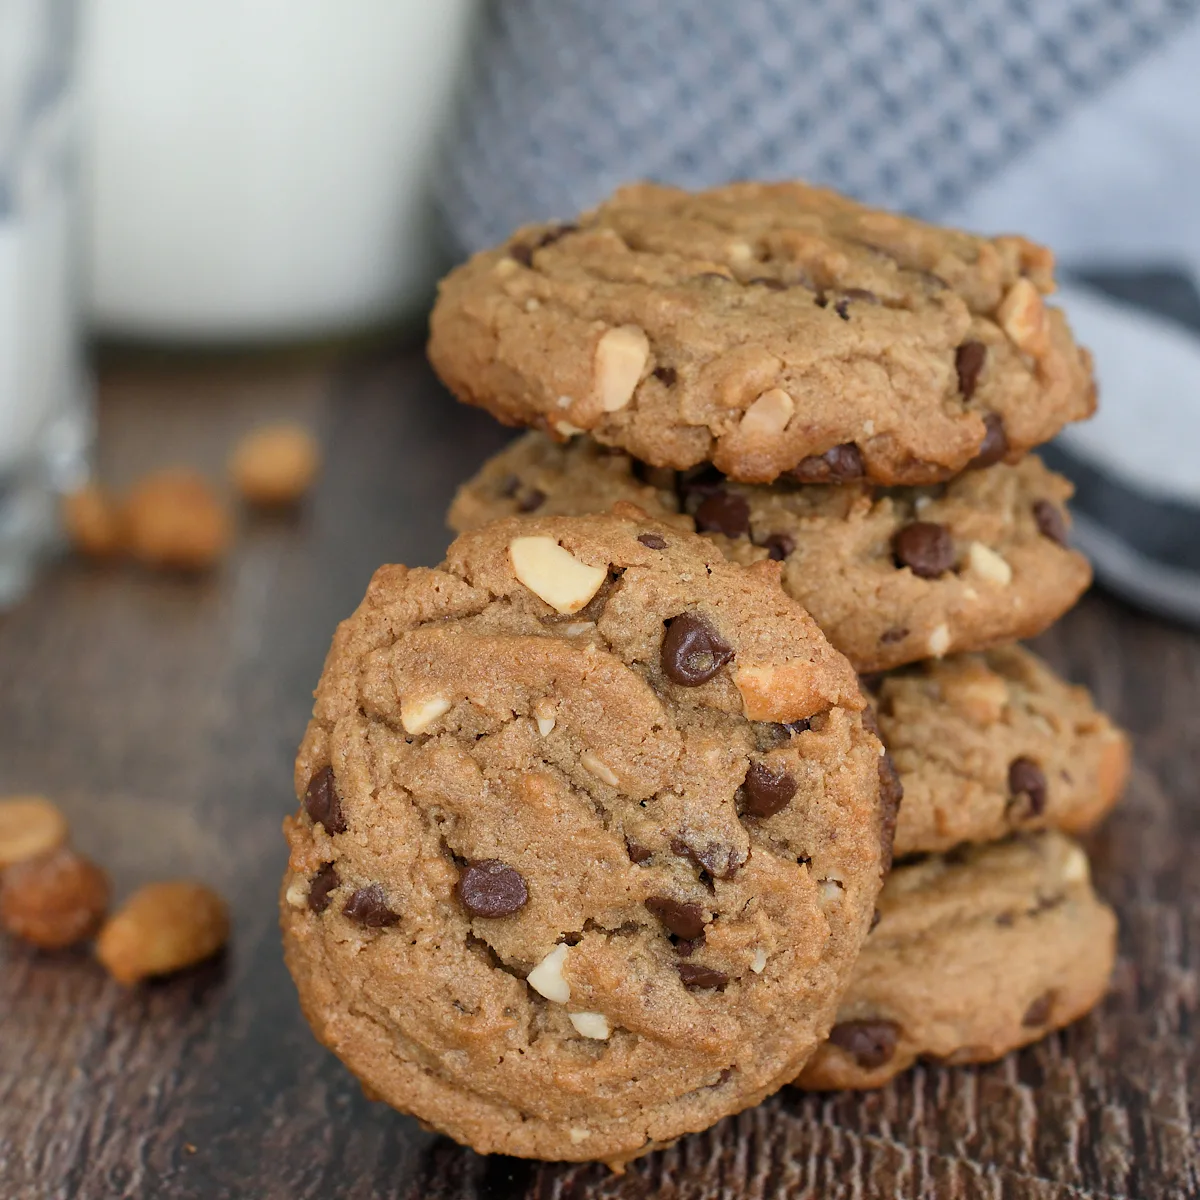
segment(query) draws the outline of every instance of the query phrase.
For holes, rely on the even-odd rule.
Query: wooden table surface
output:
[[[0,947],[0,1197],[467,1198],[700,1197],[1174,1198],[1200,1195],[1200,1023],[1200,638],[1092,593],[1038,647],[1135,732],[1137,762],[1127,801],[1092,842],[1097,887],[1121,912],[1121,956],[1111,995],[1098,1013],[1064,1034],[988,1068],[919,1068],[879,1094],[812,1097],[790,1092],[635,1164],[622,1179],[601,1169],[479,1158],[364,1097],[350,1076],[306,1031],[280,954],[274,900],[285,857],[279,821],[292,807],[291,764],[333,625],[355,606],[374,567],[384,561],[436,563],[448,538],[440,519],[456,484],[509,436],[481,414],[448,403],[413,347],[364,354],[263,360],[110,360],[100,376],[100,471],[116,485],[151,467],[182,460],[218,474],[231,437],[265,417],[293,416],[311,423],[326,446],[326,473],[307,507],[292,518],[243,518],[236,550],[218,573],[199,583],[61,561],[0,625],[0,792],[39,791],[56,798],[72,818],[77,845],[111,870],[119,896],[148,879],[189,873],[211,882],[230,899],[235,915],[233,945],[221,960],[137,991],[111,984],[85,953],[38,954],[11,944]]]

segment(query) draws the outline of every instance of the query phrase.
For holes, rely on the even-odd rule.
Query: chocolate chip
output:
[[[312,878],[310,882],[307,904],[311,911],[318,914],[324,912],[329,905],[332,891],[336,889],[340,881],[333,863],[325,863]]]
[[[955,561],[955,550],[953,540],[945,526],[930,522],[918,521],[905,526],[896,533],[892,540],[892,549],[898,566],[910,568],[916,576],[928,579],[936,578],[951,568]]]
[[[693,939],[681,940],[677,940],[674,945],[675,952],[681,957],[686,958],[690,957],[705,946],[706,942],[706,938],[702,935]]]
[[[1040,766],[1030,758],[1022,756],[1013,760],[1009,768],[1008,778],[1009,790],[1014,800],[1022,796],[1027,797],[1028,809],[1027,816],[1036,817],[1045,810],[1047,786],[1045,776]]]
[[[458,896],[465,909],[474,916],[491,918],[509,916],[523,908],[528,900],[528,891],[523,877],[514,868],[499,860],[490,859],[473,862],[462,874],[457,885]]]
[[[905,627],[893,627],[883,632],[880,636],[880,643],[886,645],[892,645],[903,641],[910,635],[910,630]]]
[[[356,890],[345,903],[342,910],[345,916],[359,924],[369,928],[382,928],[396,924],[400,919],[400,915],[388,907],[384,891],[379,884],[372,884]]]
[[[704,618],[694,613],[683,613],[668,622],[661,646],[661,664],[664,674],[675,683],[688,687],[698,686],[713,678],[722,667],[734,658],[734,651],[716,632]]]
[[[716,491],[723,490],[725,479],[724,475],[709,463],[680,473],[676,482],[677,492],[685,506],[696,497],[704,497]]]
[[[1002,928],[1008,928],[1015,925],[1016,918],[1014,913],[1010,911],[1006,911],[995,917],[995,923]]]
[[[652,375],[667,387],[673,386],[677,380],[677,372],[675,368],[670,366],[659,366],[653,370]]]
[[[872,917],[868,932],[873,931],[879,924],[882,918],[882,913],[878,908],[874,908]]]
[[[534,488],[529,490],[525,495],[520,498],[517,505],[518,511],[524,513],[532,512],[541,506],[547,498],[545,493],[539,489]]]
[[[1028,1007],[1022,1019],[1022,1023],[1025,1027],[1032,1028],[1044,1026],[1049,1021],[1055,998],[1053,991],[1048,991],[1035,999]]]
[[[985,344],[974,340],[962,343],[957,349],[955,355],[955,364],[958,377],[959,391],[965,400],[970,400],[974,393],[987,356],[987,348]]]
[[[574,223],[564,223],[548,230],[542,235],[537,244],[538,248],[546,247],[579,230],[579,226]]]
[[[532,263],[534,247],[524,242],[517,242],[510,245],[508,249],[509,256],[525,267],[531,267]]]
[[[1003,459],[1008,451],[1008,441],[1002,418],[997,413],[986,413],[983,418],[985,425],[985,434],[976,455],[968,464],[969,469],[977,469],[993,465]]]
[[[783,727],[791,734],[797,734],[811,730],[811,718],[803,718],[793,722],[783,723]]]
[[[783,561],[796,549],[796,540],[792,535],[785,533],[774,533],[766,537],[760,544],[767,549],[769,558],[775,561]]]
[[[849,321],[850,319],[848,308],[850,302],[846,299],[840,299],[835,303],[834,308],[838,316],[844,320]]]
[[[336,791],[332,766],[326,766],[316,773],[310,780],[305,793],[304,802],[305,809],[312,820],[323,825],[327,833],[331,835],[345,832],[347,828],[341,809],[340,800]]]
[[[514,474],[510,474],[505,480],[500,489],[500,495],[506,498],[510,498],[515,496],[520,486],[520,480],[518,476]]]
[[[776,814],[784,809],[795,795],[797,790],[796,779],[785,770],[776,775],[762,762],[751,762],[742,786],[744,799],[743,811],[752,816],[766,818]]]
[[[900,1027],[896,1023],[885,1020],[858,1020],[842,1022],[834,1026],[829,1035],[829,1041],[847,1052],[863,1070],[872,1070],[887,1064],[894,1055]]]
[[[645,902],[645,906],[671,933],[684,940],[698,939],[704,932],[703,909],[696,903],[679,901],[666,897],[650,897]]]
[[[672,850],[676,855],[690,859],[701,872],[717,878],[726,879],[731,878],[746,862],[746,854],[739,849],[718,843],[710,842],[699,848],[691,844],[682,836],[672,837],[670,845]]]
[[[694,518],[697,532],[716,532],[734,538],[747,534],[750,529],[750,509],[747,500],[740,494],[723,490],[715,490],[702,501],[694,513]]]
[[[800,483],[839,483],[861,479],[864,474],[864,464],[858,447],[851,442],[834,447],[820,455],[808,456],[785,474]]]
[[[1067,528],[1065,518],[1060,508],[1053,503],[1044,499],[1040,499],[1033,504],[1033,513],[1037,526],[1041,534],[1061,546],[1065,546],[1067,539]]]
[[[638,536],[638,542],[650,549],[661,550],[667,548],[667,541],[658,534],[651,533],[646,533]]]
[[[788,284],[782,280],[777,278],[760,276],[748,279],[748,285],[756,285],[765,287],[771,290],[781,291],[788,289]]]
[[[877,672],[865,673],[859,675],[859,682],[862,689],[870,693],[875,694],[879,691],[885,677],[884,672],[878,671]]]
[[[651,857],[653,852],[649,849],[631,840],[626,839],[627,852],[630,859],[634,864],[639,864],[647,860]]]
[[[729,981],[726,973],[700,964],[685,962],[679,962],[676,966],[681,979],[685,986],[706,989],[715,989],[723,986]]]
[[[859,301],[870,304],[876,305],[880,304],[880,299],[874,292],[868,289],[852,287],[843,289],[843,294],[847,300]]]

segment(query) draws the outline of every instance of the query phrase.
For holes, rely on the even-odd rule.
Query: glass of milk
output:
[[[78,176],[75,136],[75,0],[0,0],[0,608],[13,602],[26,588],[37,562],[56,537],[59,494],[84,480],[90,435],[89,395],[83,366],[76,248]]]

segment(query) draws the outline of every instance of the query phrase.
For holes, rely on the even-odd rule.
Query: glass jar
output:
[[[0,0],[0,608],[13,602],[26,588],[38,559],[54,541],[60,493],[83,482],[91,431],[89,393],[83,368],[77,245],[79,176],[76,148],[75,58],[77,11],[75,0]]]

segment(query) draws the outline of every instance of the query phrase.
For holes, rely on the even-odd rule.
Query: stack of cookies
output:
[[[1040,633],[1075,602],[1091,580],[1087,561],[1067,546],[1069,484],[1027,452],[1095,408],[1090,359],[1043,296],[1053,289],[1051,255],[1019,237],[982,239],[873,210],[802,184],[740,184],[697,195],[645,184],[624,189],[573,224],[528,228],[450,274],[433,314],[430,359],[452,392],[509,423],[532,427],[461,488],[449,517],[460,536],[436,571],[384,567],[333,643],[296,771],[303,811],[287,823],[292,850],[283,903],[286,951],[309,1021],[373,1093],[482,1151],[620,1163],[755,1102],[788,1081],[810,1088],[877,1087],[921,1057],[986,1062],[1080,1017],[1103,995],[1113,963],[1115,918],[1090,888],[1088,858],[1070,836],[1092,827],[1117,800],[1129,766],[1125,736],[1018,640]]]

